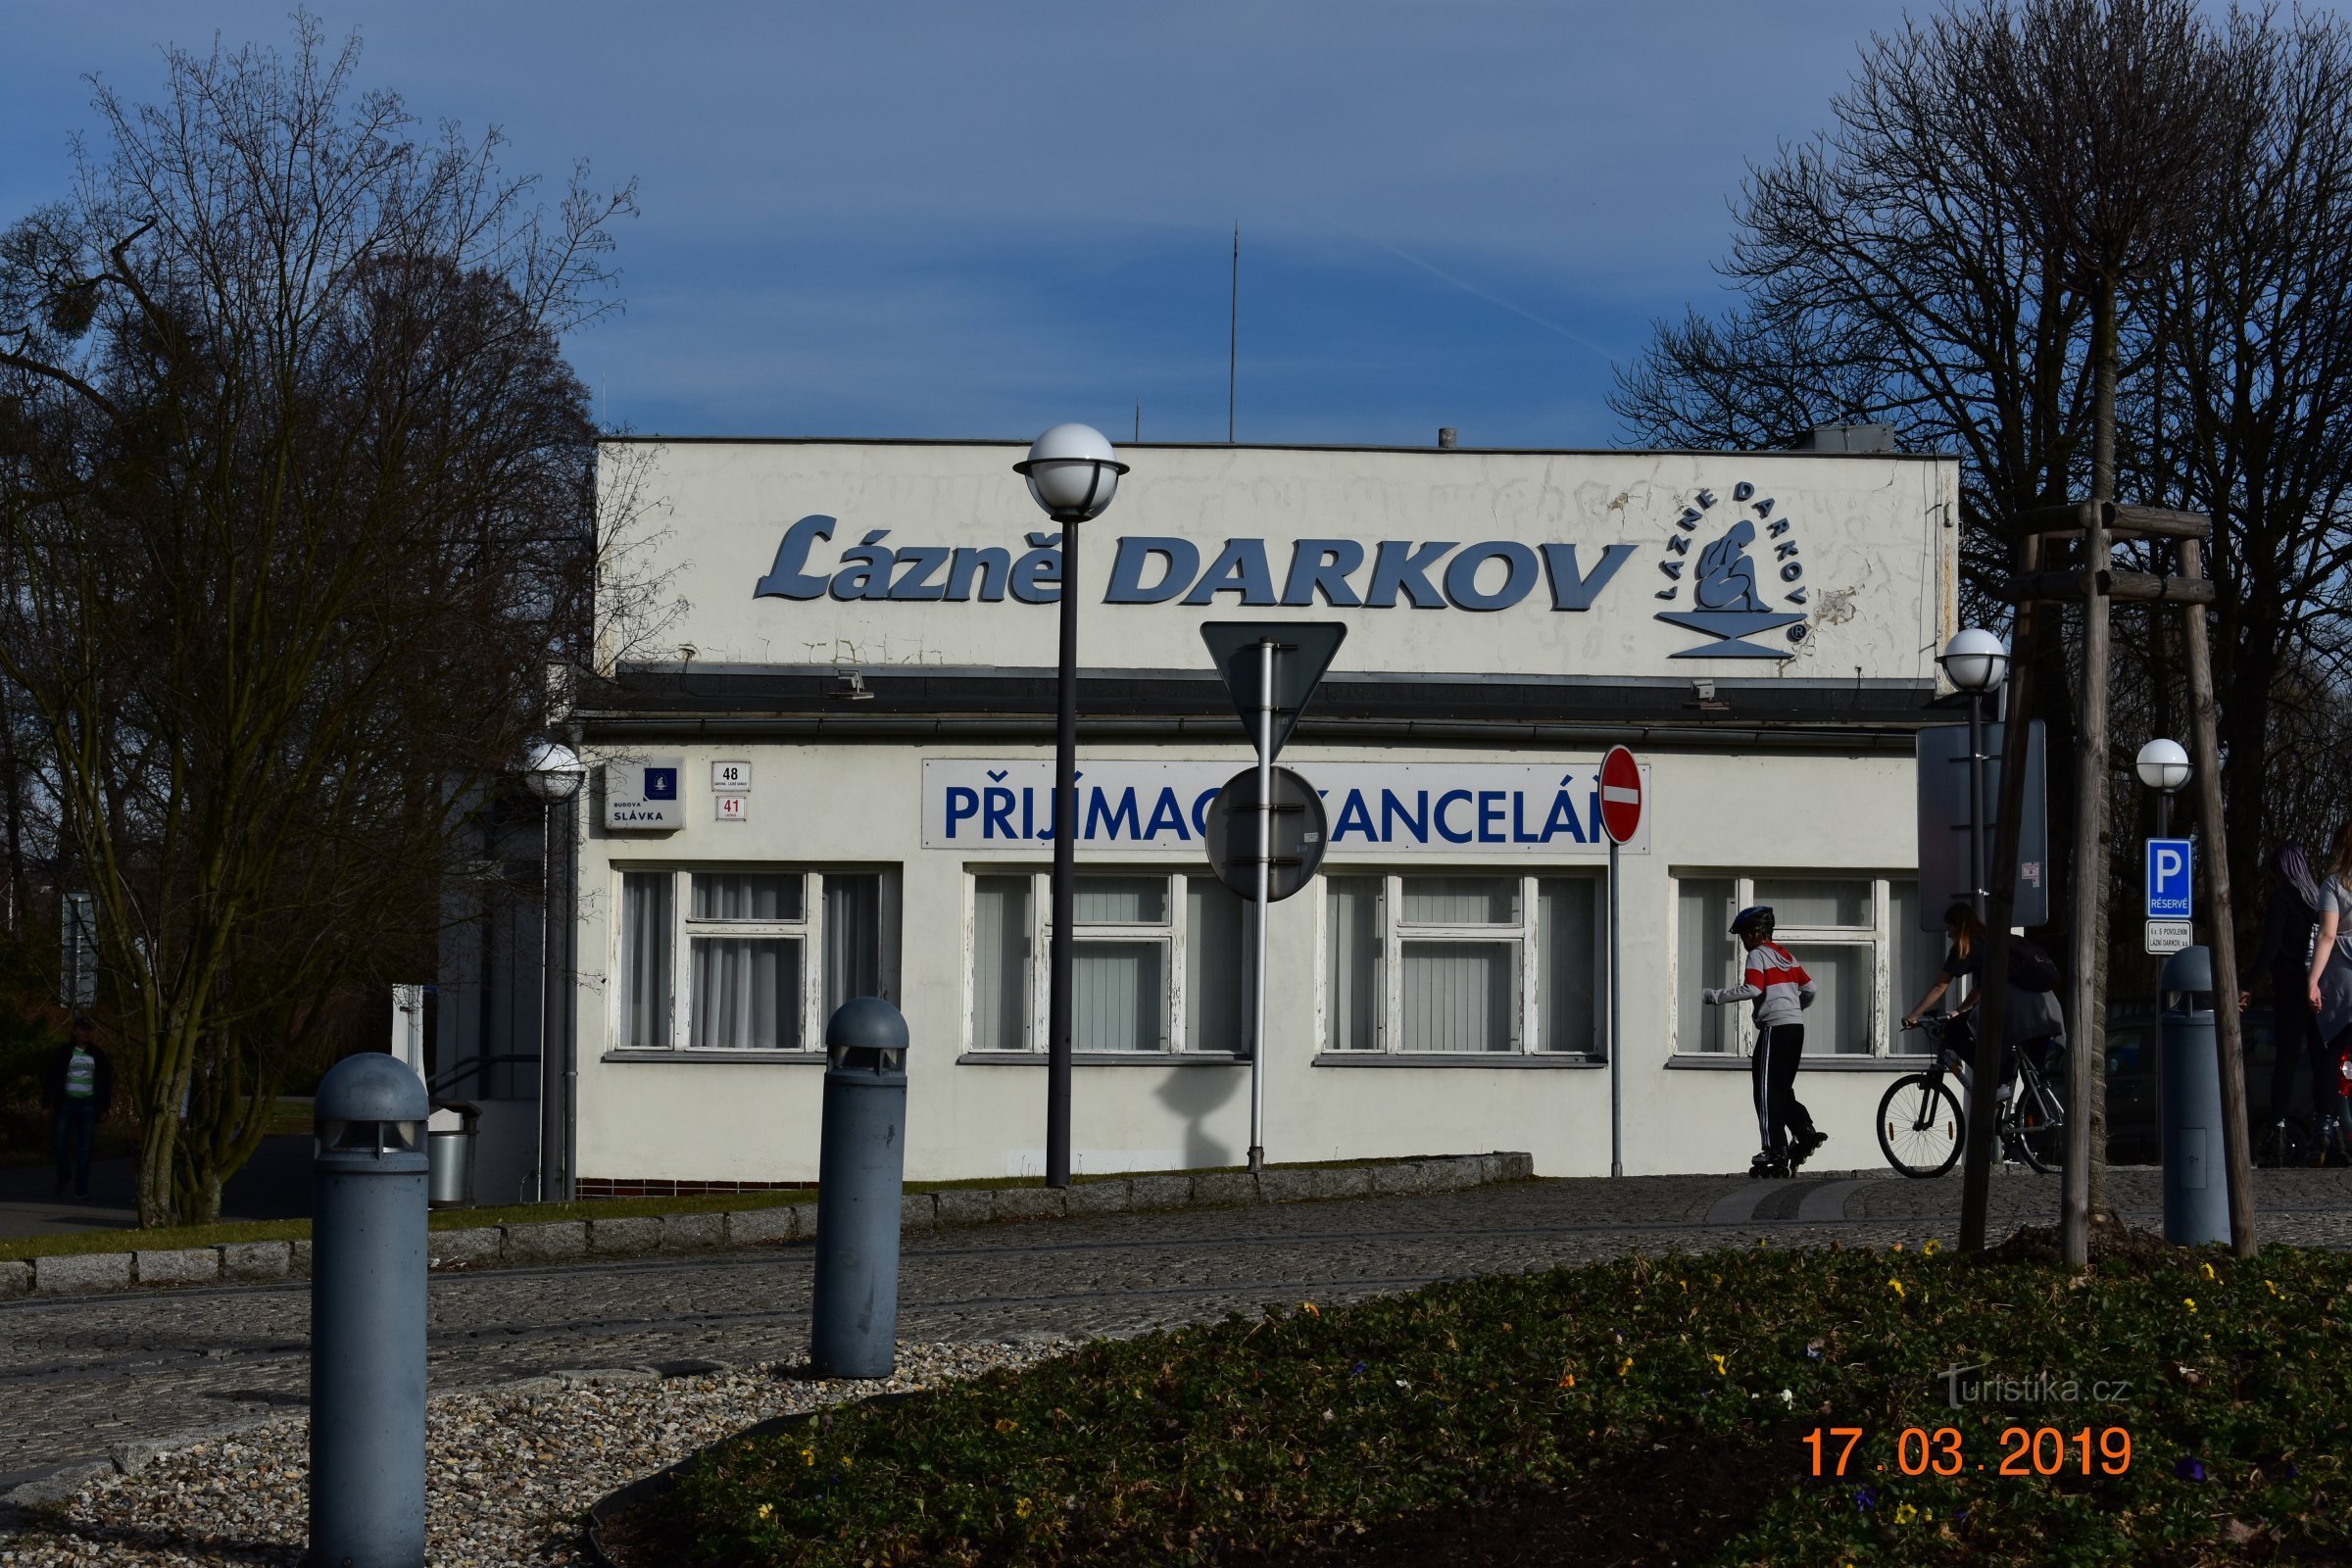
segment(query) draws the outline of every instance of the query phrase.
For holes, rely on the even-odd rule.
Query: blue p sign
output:
[[[2145,844],[2146,919],[2192,919],[2192,868],[2191,842],[2184,839],[2150,839]]]

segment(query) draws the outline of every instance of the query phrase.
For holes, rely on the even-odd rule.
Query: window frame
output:
[[[1608,1004],[1606,877],[1598,868],[1550,864],[1525,870],[1452,866],[1395,868],[1348,867],[1335,874],[1382,881],[1377,993],[1379,1001],[1370,1049],[1352,1048],[1335,1038],[1329,895],[1318,899],[1316,941],[1316,1035],[1320,1058],[1337,1063],[1389,1059],[1435,1062],[1528,1060],[1601,1063],[1607,1059],[1606,1022]],[[1403,954],[1406,943],[1510,943],[1512,950],[1511,1043],[1503,1050],[1409,1051],[1403,1050]],[[1543,1007],[1545,987],[1543,885],[1556,880],[1588,883],[1592,895],[1591,969],[1592,1007],[1586,1034],[1592,1044],[1586,1050],[1549,1050]],[[1445,876],[1515,883],[1518,917],[1510,923],[1407,921],[1404,917],[1404,882]]]
[[[1796,879],[1869,883],[1870,924],[1850,926],[1779,923],[1774,939],[1793,950],[1801,965],[1807,947],[1854,947],[1869,951],[1872,978],[1865,992],[1869,1015],[1861,1032],[1870,1045],[1868,1051],[1816,1050],[1808,1037],[1804,1059],[1808,1065],[1847,1062],[1916,1063],[1918,1055],[1901,1052],[1890,1028],[1909,999],[1894,996],[1897,934],[1893,927],[1894,884],[1918,882],[1916,870],[1802,867],[1735,870],[1717,866],[1678,865],[1670,868],[1669,906],[1677,923],[1669,945],[1673,1060],[1688,1062],[1725,1062],[1751,1057],[1757,1041],[1751,1006],[1736,1005],[1725,1020],[1725,1051],[1691,1051],[1684,1048],[1686,1024],[1698,1017],[1706,1005],[1697,995],[1702,987],[1723,982],[1681,974],[1680,888],[1687,881],[1723,881],[1731,884],[1734,911],[1759,903],[1757,884]],[[1727,932],[1721,934],[1728,959],[1736,940]]]
[[[959,1041],[961,1054],[995,1060],[1045,1058],[1051,998],[1052,868],[995,862],[971,862],[963,866]],[[1162,865],[1082,865],[1078,878],[1150,878],[1162,884],[1162,922],[1073,921],[1073,944],[1145,941],[1161,944],[1165,1001],[1158,1017],[1160,1044],[1154,1051],[1075,1051],[1091,1063],[1168,1060],[1248,1061],[1252,1024],[1245,1006],[1237,1027],[1241,1050],[1190,1049],[1191,914],[1188,882],[1218,879],[1200,871]],[[1020,1046],[1009,1051],[977,1046],[978,881],[982,878],[1027,878],[1028,953],[1021,991],[1025,1004]],[[1253,913],[1246,900],[1243,914],[1243,979],[1246,988],[1254,959]]]
[[[880,890],[876,914],[877,966],[882,996],[895,1001],[899,988],[900,866],[885,863],[726,860],[612,861],[608,867],[612,908],[607,973],[618,975],[626,941],[623,876],[663,874],[671,878],[668,961],[669,985],[666,1044],[647,1045],[622,1041],[622,1003],[618,984],[608,985],[607,1019],[609,1053],[635,1057],[667,1056],[683,1059],[730,1061],[824,1059],[824,995],[826,957],[825,880],[827,876],[877,876]],[[797,1045],[789,1048],[698,1047],[692,1044],[692,946],[696,939],[779,938],[801,942]],[[695,875],[752,874],[797,876],[801,881],[800,920],[697,917],[691,912]]]

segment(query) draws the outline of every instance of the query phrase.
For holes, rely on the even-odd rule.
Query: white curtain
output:
[[[669,872],[630,872],[622,875],[622,923],[619,987],[620,1044],[624,1050],[659,1050],[671,1048],[670,1007],[673,877]]]
[[[797,1049],[799,1042],[798,999],[801,991],[801,941],[787,938],[695,938],[690,946],[692,1041],[694,1048],[772,1051]]]

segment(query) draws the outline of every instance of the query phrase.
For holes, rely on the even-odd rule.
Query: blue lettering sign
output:
[[[1183,601],[1188,606],[1212,605],[1215,593],[1236,591],[1243,606],[1271,606],[1276,602],[1263,539],[1232,538]]]

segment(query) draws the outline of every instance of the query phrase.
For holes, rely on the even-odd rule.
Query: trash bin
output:
[[[2166,1239],[2181,1246],[2228,1242],[2230,1237],[2223,1147],[2223,1117],[2210,950],[2198,945],[2174,954],[2164,964],[2161,983],[2165,1004],[2160,1056],[2164,1227]]]
[[[474,1204],[474,1177],[477,1131],[481,1113],[478,1105],[465,1102],[441,1102],[434,1106],[427,1123],[426,1138],[429,1171],[428,1203],[433,1208],[466,1207]]]

